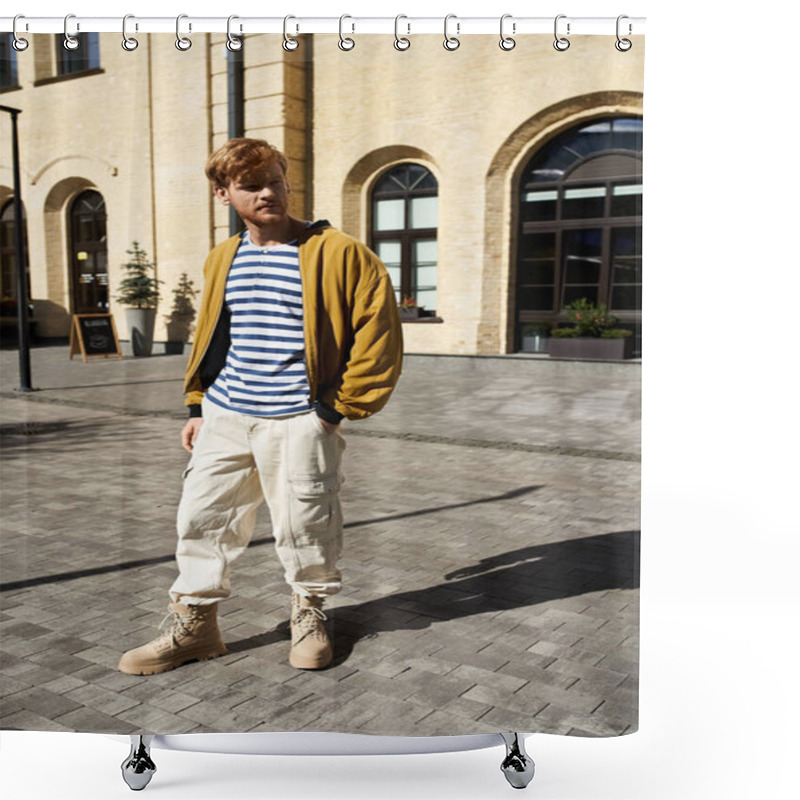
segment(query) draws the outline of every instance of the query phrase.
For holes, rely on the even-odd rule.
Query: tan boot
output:
[[[172,616],[172,627],[147,644],[124,653],[117,667],[121,672],[138,675],[149,675],[169,671],[190,661],[211,659],[227,653],[217,622],[217,604],[205,605],[188,605],[172,603],[170,609]]]
[[[328,636],[322,623],[327,618],[321,609],[324,599],[317,597],[306,597],[295,593],[292,598],[291,623],[292,642],[289,659],[291,666],[301,669],[320,669],[329,665],[332,659],[332,647]]]

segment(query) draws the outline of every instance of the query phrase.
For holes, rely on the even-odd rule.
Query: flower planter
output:
[[[583,337],[550,337],[549,342],[549,356],[556,358],[591,360],[621,360],[631,358],[633,349],[633,337],[610,339]]]
[[[399,307],[398,310],[399,316],[401,321],[407,321],[419,319],[421,315],[419,307],[411,307],[407,308]]]
[[[156,310],[152,308],[127,308],[126,316],[131,344],[134,356],[150,356],[152,351],[153,338]]]

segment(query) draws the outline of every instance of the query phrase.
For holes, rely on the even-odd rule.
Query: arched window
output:
[[[622,326],[634,330],[634,353],[640,354],[641,290],[641,180],[642,120],[631,116],[594,120],[562,133],[534,155],[524,170],[519,190],[519,221],[516,273],[517,349],[533,349],[525,344],[535,340],[529,333],[565,319],[564,307],[581,298],[607,305]]]
[[[109,306],[106,233],[106,211],[103,197],[99,192],[92,190],[81,192],[73,201],[69,211],[73,313],[105,313]]]
[[[0,294],[4,306],[3,310],[11,315],[16,315],[15,304],[18,295],[17,288],[18,283],[16,262],[17,258],[15,235],[15,211],[13,199],[5,203],[0,210]],[[24,207],[23,208],[23,250],[28,286],[28,296],[30,299],[30,278],[28,261],[27,230]]]
[[[438,215],[438,184],[432,173],[421,164],[403,163],[388,169],[379,177],[372,190],[372,225],[371,246],[387,267],[399,301],[411,300],[424,309],[424,315],[434,315],[436,305],[437,237]]]

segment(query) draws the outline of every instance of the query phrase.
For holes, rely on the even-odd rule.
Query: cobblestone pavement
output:
[[[2,728],[130,733],[302,730],[418,735],[516,730],[593,736],[619,734],[636,730],[638,654],[639,364],[574,363],[532,358],[407,357],[403,378],[388,407],[369,421],[346,424],[344,590],[327,604],[337,659],[323,672],[296,671],[287,664],[289,595],[273,552],[268,513],[263,509],[253,543],[234,568],[234,596],[220,607],[229,655],[145,679],[115,671],[121,652],[151,639],[166,610],[166,591],[174,577],[174,517],[186,455],[178,445],[183,355],[70,362],[62,346],[32,352],[34,394],[15,395],[17,353],[0,351],[2,416],[2,560],[0,571]]]

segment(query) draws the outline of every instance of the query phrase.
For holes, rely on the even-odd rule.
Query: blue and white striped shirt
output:
[[[268,248],[257,247],[251,243],[249,233],[245,231],[231,266],[226,283],[225,302],[231,313],[231,343],[223,369],[207,392],[208,399],[227,409],[255,416],[275,416],[307,411],[313,408],[306,369],[301,278],[299,270],[299,250],[297,240]]]

